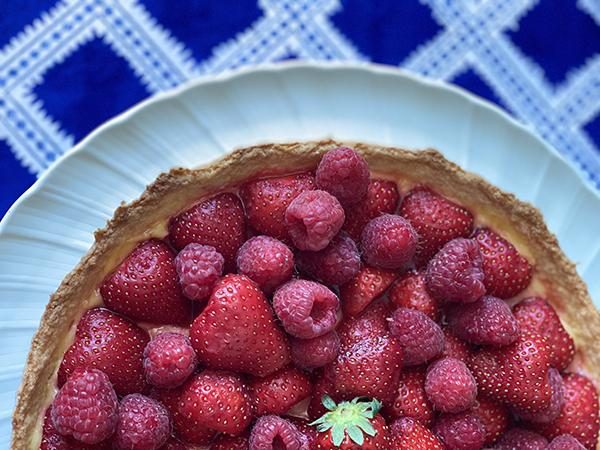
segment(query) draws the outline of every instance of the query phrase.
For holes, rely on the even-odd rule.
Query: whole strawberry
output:
[[[259,416],[270,414],[282,415],[288,411],[294,405],[310,396],[312,391],[312,387],[310,379],[306,374],[293,367],[288,367],[263,378],[255,377],[249,381],[249,389],[250,395],[254,404],[256,414]]]
[[[217,437],[217,438],[211,445],[210,450],[248,450],[248,437],[244,436],[229,436],[222,434]]]
[[[563,326],[555,310],[545,299],[538,297],[529,297],[517,304],[513,309],[513,313],[518,324],[523,331],[534,332],[539,334],[546,338],[551,352],[550,358],[552,366],[559,370],[564,370],[571,362],[575,352],[575,348],[573,340]]]
[[[270,236],[288,243],[291,242],[284,221],[285,212],[290,203],[301,193],[315,188],[314,176],[310,172],[288,176],[271,178],[249,182],[241,188],[240,195],[244,203],[249,225],[258,232]]]
[[[440,306],[438,301],[430,295],[426,288],[425,275],[424,271],[409,271],[395,282],[389,290],[388,295],[391,303],[400,308],[409,308],[417,310],[425,314],[432,320],[437,321],[440,317]]]
[[[472,411],[480,420],[485,430],[485,445],[492,445],[498,438],[508,427],[510,423],[510,415],[508,409],[502,404],[481,395],[477,399],[476,404],[473,406]]]
[[[232,435],[240,435],[247,429],[253,419],[253,406],[246,385],[239,376],[229,372],[221,371],[205,370],[192,377],[183,387],[178,406],[178,412],[188,421],[194,423],[196,427],[211,429]]]
[[[505,403],[517,409],[531,414],[544,410],[550,405],[552,397],[552,389],[547,376],[549,366],[549,350],[544,339],[536,334],[522,333],[516,342],[507,346],[499,348],[486,348],[473,355],[470,364],[471,371],[477,382],[479,392],[497,401]]]
[[[422,366],[417,367],[407,368],[402,370],[395,398],[385,406],[384,412],[387,418],[392,419],[397,419],[402,417],[413,418],[429,428],[434,415],[432,406],[427,397],[425,390],[426,367]]]
[[[392,400],[395,395],[403,358],[401,345],[391,334],[387,328],[386,319],[389,312],[386,306],[380,302],[372,305],[357,318],[349,319],[340,326],[338,332],[340,339],[340,350],[335,361],[324,368],[325,372],[333,381],[335,389],[344,397],[373,397],[385,402]]]
[[[100,288],[102,299],[108,308],[135,320],[156,323],[182,324],[189,323],[192,317],[191,305],[187,299],[183,296],[175,266],[175,255],[165,242],[152,239],[138,245],[133,251],[119,266],[115,271],[106,278]]]
[[[266,376],[287,365],[291,360],[289,344],[285,335],[276,323],[274,315],[265,296],[253,281],[242,275],[228,274],[217,282],[205,308],[197,317],[191,326],[190,335],[192,345],[196,351],[199,361],[208,367],[242,372],[257,376]]]
[[[515,296],[525,289],[530,283],[532,275],[532,267],[529,263],[517,250],[511,243],[493,231],[488,228],[481,228],[476,230],[473,237],[479,244],[483,260],[483,269],[485,276],[484,283],[488,294],[504,299],[510,298]]]
[[[401,203],[399,213],[410,222],[419,236],[418,251],[415,259],[418,267],[425,266],[428,262],[442,246],[451,240],[456,238],[469,236],[473,228],[473,216],[468,210],[434,192],[428,188],[420,186],[415,188],[408,193]]]
[[[550,423],[536,426],[536,430],[548,438],[552,439],[563,434],[570,434],[589,450],[597,449],[600,422],[599,415],[599,401],[597,391],[591,380],[582,375],[570,373],[563,376],[564,402],[560,414],[557,419]]]
[[[357,316],[375,300],[384,293],[397,277],[396,272],[386,270],[367,266],[360,270],[356,276],[340,288],[340,297],[344,314],[352,316]]]
[[[379,413],[382,404],[378,400],[362,401],[358,398],[337,404],[329,397],[325,396],[322,401],[328,412],[310,424],[317,426],[316,448],[323,450],[335,449],[346,450],[362,449],[367,450],[389,450],[390,442],[387,426],[384,419]]]
[[[437,437],[426,427],[418,421],[409,417],[403,417],[390,424],[390,439],[392,443],[392,450],[444,450],[444,447]]]
[[[243,207],[238,197],[230,193],[221,193],[209,199],[202,201],[171,219],[169,223],[169,240],[176,249],[180,250],[190,243],[197,243],[212,246],[224,257],[226,271],[235,270],[235,257],[239,248],[245,240],[246,234],[245,220]]]
[[[65,353],[58,374],[58,382],[59,386],[63,385],[71,374],[78,368],[93,368],[101,370],[108,376],[119,396],[142,391],[146,385],[143,366],[143,352],[149,340],[148,334],[141,328],[121,316],[102,308],[94,308],[84,313],[77,326],[74,342]]]

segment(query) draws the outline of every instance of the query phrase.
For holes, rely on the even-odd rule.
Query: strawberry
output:
[[[480,228],[475,231],[473,237],[478,242],[483,258],[484,283],[488,294],[504,299],[510,298],[515,296],[525,289],[530,283],[532,275],[532,267],[529,263],[517,250],[511,243],[493,231],[488,228]]]
[[[151,239],[138,245],[118,267],[115,271],[105,278],[100,288],[100,293],[105,304],[108,308],[135,320],[163,324],[188,324],[192,317],[191,304],[184,298],[178,280],[174,262],[175,255],[167,244],[159,240]]]
[[[186,442],[198,445],[206,445],[210,443],[218,432],[214,429],[202,426],[198,426],[193,417],[182,414],[179,409],[180,401],[184,392],[184,387],[180,387],[173,389],[153,389],[150,394],[150,397],[160,401],[168,410],[172,420],[174,434]],[[190,379],[187,383],[191,383]]]
[[[240,435],[248,428],[253,418],[253,406],[246,385],[238,375],[223,371],[206,370],[195,375],[184,385],[179,399],[178,412],[188,423],[192,423],[197,427],[206,428],[233,435]]]
[[[559,417],[549,424],[536,424],[536,430],[549,439],[552,439],[563,434],[569,434],[574,437],[589,450],[597,449],[600,423],[599,416],[599,401],[597,391],[591,380],[582,375],[570,373],[563,376],[564,402]]]
[[[403,200],[400,206],[399,213],[409,221],[419,235],[418,249],[415,259],[417,267],[424,267],[441,247],[454,238],[467,237],[471,234],[473,227],[473,215],[466,209],[423,186],[418,186],[410,191]]]
[[[534,413],[543,410],[549,406],[552,398],[552,390],[547,375],[549,367],[549,352],[545,340],[539,335],[531,333],[522,333],[516,342],[507,346],[499,348],[486,348],[473,355],[470,364],[471,370],[477,382],[480,393],[502,403],[506,403],[519,410]]]
[[[353,316],[357,316],[374,300],[383,294],[396,278],[397,276],[396,272],[365,266],[359,272],[352,280],[340,287],[340,297],[344,313]]]
[[[443,327],[442,330],[444,334],[445,342],[445,348],[439,358],[447,357],[451,357],[462,361],[468,363],[470,359],[472,352],[470,345],[464,341],[454,335],[447,327]]]
[[[216,284],[205,308],[196,318],[191,326],[190,335],[192,345],[197,352],[199,361],[209,367],[242,372],[257,376],[266,376],[287,365],[291,360],[289,344],[285,335],[277,324],[272,310],[265,296],[255,283],[244,275],[229,274],[219,280]]]
[[[235,271],[235,257],[239,248],[246,239],[246,227],[243,207],[239,198],[231,193],[222,193],[203,201],[176,216],[172,217],[168,226],[170,242],[176,249],[180,250],[190,243],[195,243],[213,246],[224,257],[226,271]]]
[[[310,396],[312,388],[310,378],[305,374],[299,370],[293,367],[289,367],[262,378],[254,378],[249,381],[249,391],[255,407],[255,411],[258,416],[270,414],[282,415],[288,411],[294,405]]]
[[[249,225],[253,227],[260,234],[265,234],[288,243],[290,239],[285,224],[285,212],[290,203],[302,192],[315,189],[315,183],[314,176],[308,172],[299,174],[253,181],[246,184],[240,189],[240,195],[243,200]]]
[[[399,201],[399,195],[396,183],[390,180],[376,179],[372,179],[369,184],[366,196],[357,204],[345,208],[346,218],[343,229],[348,232],[353,239],[358,242],[364,227],[370,220],[383,214],[393,214],[397,209]]]
[[[413,418],[426,426],[430,426],[433,418],[433,409],[426,395],[424,387],[425,382],[426,370],[426,366],[417,366],[419,367],[410,368],[403,370],[400,375],[400,379],[395,398],[385,406],[384,411],[387,418],[396,419],[403,417]]]
[[[288,421],[295,425],[296,429],[303,435],[305,440],[308,444],[308,449],[313,449],[315,444],[314,443],[316,439],[317,435],[317,430],[313,427],[309,425],[309,422],[303,419],[295,417],[289,417]]]
[[[530,297],[522,301],[513,308],[513,313],[521,330],[525,331],[538,333],[547,339],[549,347],[551,351],[550,360],[550,364],[557,369],[561,371],[567,368],[574,356],[575,349],[573,340],[563,326],[555,310],[546,300],[539,297]]]
[[[118,395],[124,395],[143,391],[146,385],[143,368],[143,351],[149,340],[149,335],[144,330],[123,317],[103,308],[94,308],[84,313],[77,326],[74,342],[65,353],[58,372],[58,383],[61,387],[77,368],[95,368],[101,370],[108,376]]]
[[[210,450],[248,450],[248,436],[237,436],[235,437],[222,434],[217,437],[217,438],[211,445]]]
[[[321,450],[350,450],[361,449],[366,450],[389,449],[390,440],[388,433],[388,428],[383,418],[378,412],[382,405],[378,400],[366,401],[361,401],[358,397],[351,401],[345,401],[337,404],[329,397],[324,397],[323,403],[328,411],[321,417],[310,424],[317,426],[317,435],[314,447]]]
[[[425,275],[423,271],[410,271],[398,279],[391,287],[388,294],[391,303],[398,307],[415,309],[425,314],[436,322],[440,317],[440,307],[439,302],[430,295],[426,288]]]
[[[344,397],[337,391],[331,378],[332,374],[331,372],[327,372],[322,368],[315,371],[313,377],[313,393],[307,410],[309,418],[313,420],[317,419],[327,412],[327,411],[322,402],[322,398],[326,395],[332,398],[337,402],[344,400]]]
[[[476,405],[472,408],[472,412],[477,416],[478,416],[485,429],[485,445],[492,445],[498,438],[508,427],[510,423],[510,417],[508,409],[502,404],[480,395],[477,399]]]
[[[389,311],[383,303],[377,303],[372,305],[358,317],[349,319],[339,327],[340,345],[340,350],[335,361],[325,367],[325,374],[333,381],[335,389],[342,395],[346,397],[373,397],[385,402],[392,400],[396,394],[403,356],[400,344],[390,333],[386,325],[386,318]]]
[[[409,417],[403,417],[390,424],[390,439],[392,443],[392,450],[444,450],[444,447],[437,437],[432,433],[430,429],[425,426],[417,420]]]

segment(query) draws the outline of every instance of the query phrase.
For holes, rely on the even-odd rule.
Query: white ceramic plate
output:
[[[192,82],[176,90],[148,100],[99,128],[62,158],[19,199],[0,224],[0,448],[9,448],[10,418],[30,341],[48,298],[92,244],[94,230],[103,226],[120,202],[134,200],[159,173],[175,166],[196,166],[208,162],[233,149],[262,142],[304,140],[329,137],[417,149],[434,146],[453,161],[539,207],[568,256],[575,261],[595,300],[600,305],[600,199],[558,154],[501,111],[459,89],[444,84],[423,80],[395,69],[366,65],[295,63],[254,69]]]

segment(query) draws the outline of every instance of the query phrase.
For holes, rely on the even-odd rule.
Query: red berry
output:
[[[40,446],[40,450],[70,450],[70,446],[67,438],[59,434],[54,426],[51,415],[51,407],[46,410],[42,430],[42,440]]]
[[[392,214],[396,212],[399,201],[399,195],[396,182],[387,180],[375,179],[370,181],[366,195],[360,202],[345,209],[346,216],[346,220],[343,227],[355,241],[358,241],[364,228],[369,221],[383,214]]]
[[[429,262],[426,273],[426,283],[428,292],[437,299],[450,302],[465,303],[475,302],[485,294],[484,275],[482,268],[482,259],[478,245],[474,240],[461,238],[457,238],[444,245],[440,250]]]
[[[485,438],[485,431],[483,425],[478,417],[469,411],[456,414],[442,414],[436,421],[432,430],[444,444],[447,450],[478,450],[482,448]]]
[[[317,419],[327,412],[327,411],[323,404],[322,400],[325,395],[330,396],[335,402],[350,398],[340,394],[335,387],[332,378],[333,373],[324,369],[317,369],[313,375],[313,393],[307,410],[309,418],[313,420]]]
[[[302,434],[298,430],[292,423],[277,416],[272,415],[260,417],[256,422],[249,437],[249,449],[256,450],[308,450]]]
[[[508,427],[510,423],[510,415],[508,409],[502,404],[480,395],[472,409],[472,412],[480,418],[485,430],[485,445],[492,445],[498,438]]]
[[[381,303],[374,303],[358,317],[349,319],[342,323],[338,330],[340,338],[340,350],[335,361],[329,365],[325,367],[326,376],[333,380],[335,391],[345,398],[362,397],[360,396],[375,398],[383,402],[391,401],[395,397],[403,358],[401,345],[391,334],[387,329],[386,318],[388,314],[387,307]]]
[[[345,219],[344,211],[338,200],[330,194],[321,190],[301,192],[290,204],[285,213],[285,221],[287,229],[293,243],[298,250],[318,251],[324,249],[331,241],[341,228]]]
[[[254,403],[256,415],[260,416],[270,414],[283,415],[293,406],[311,395],[312,387],[309,377],[298,369],[292,367],[288,367],[263,378],[254,378],[249,381],[249,391]]]
[[[140,394],[132,394],[123,398],[119,407],[119,417],[115,437],[117,447],[121,449],[142,450],[154,450],[159,448],[166,442],[169,437],[171,429],[169,414],[166,408],[157,401]]]
[[[409,417],[418,421],[428,428],[433,418],[433,410],[425,392],[425,368],[421,366],[417,367],[404,369],[401,373],[396,396],[385,408],[386,417],[393,419],[404,417]]]
[[[512,428],[503,434],[499,439],[495,447],[494,448],[498,450],[511,450],[515,449],[526,450],[546,450],[548,442],[543,436],[531,431],[519,428]]]
[[[285,223],[285,212],[290,203],[302,192],[315,189],[314,176],[308,173],[251,181],[242,187],[240,193],[245,205],[248,222],[258,233],[270,236],[288,243],[290,240]]]
[[[390,424],[390,437],[392,444],[392,450],[444,450],[444,447],[437,437],[427,428],[417,420],[409,417],[403,417]]]
[[[340,346],[340,342],[339,337],[334,330],[328,333],[312,339],[306,339],[290,338],[292,360],[296,366],[307,369],[312,369],[324,366],[334,361],[338,354]]]
[[[272,293],[277,287],[290,279],[292,275],[294,267],[294,256],[290,249],[280,241],[274,238],[267,236],[255,236],[244,243],[238,252],[237,261],[238,273],[245,275],[257,283],[262,290],[268,294]]]
[[[51,414],[54,426],[59,433],[65,436],[70,436],[85,444],[97,444],[111,436],[116,429],[118,418],[118,401],[117,396],[108,378],[102,371],[94,369],[77,369],[69,378],[56,395],[53,401]]]
[[[550,368],[548,372],[548,381],[552,390],[552,394],[549,406],[548,407],[540,411],[532,413],[530,412],[520,412],[517,408],[516,412],[520,419],[535,423],[548,423],[556,419],[560,413],[564,400],[564,391],[562,378],[557,369]]]
[[[411,223],[419,237],[419,241],[416,259],[417,266],[422,267],[448,242],[456,238],[467,237],[471,234],[473,227],[473,216],[469,211],[425,187],[420,186],[415,188],[408,193],[401,203],[399,213]]]
[[[249,442],[248,437],[244,436],[237,436],[237,437],[220,434],[216,439],[211,445],[210,450],[249,450]]]
[[[164,242],[153,239],[139,244],[133,251],[119,266],[113,273],[106,277],[100,288],[102,299],[108,308],[136,320],[162,324],[163,323],[178,324],[189,323],[192,317],[191,304],[184,298],[179,284],[174,261],[175,255]]]
[[[435,410],[448,413],[456,413],[464,411],[474,405],[477,393],[477,386],[475,380],[466,365],[462,361],[452,358],[443,358],[432,363],[427,370],[425,385],[425,391]]]
[[[146,379],[149,384],[159,387],[166,388],[172,388],[181,385],[193,372],[197,364],[197,357],[188,337],[179,333],[169,332],[165,332],[158,335],[148,343],[144,351],[144,368]]]
[[[483,260],[483,269],[485,276],[484,283],[488,294],[504,299],[513,297],[520,293],[529,285],[532,275],[532,268],[528,261],[521,255],[512,244],[488,228],[481,228],[476,231],[473,237],[479,244]]]
[[[404,365],[411,366],[418,365],[430,360],[440,354],[444,348],[444,338],[442,330],[436,323],[420,311],[406,308],[398,308],[392,315],[389,321],[389,328],[391,333],[399,343],[403,350],[403,361]]]
[[[544,339],[539,335],[523,333],[516,342],[507,346],[499,348],[486,348],[473,355],[470,364],[470,369],[477,382],[478,388],[481,393],[497,401],[505,403],[526,413],[534,413],[544,410],[551,404],[552,390],[547,378],[547,372],[549,368],[549,353]]]
[[[551,352],[550,359],[551,365],[559,370],[565,370],[574,358],[575,348],[573,340],[563,326],[554,308],[545,300],[539,297],[531,297],[525,299],[513,307],[513,313],[522,331],[534,332],[539,334],[546,338]]]
[[[397,274],[391,271],[364,266],[352,280],[340,287],[340,297],[343,310],[345,315],[356,316],[369,306],[372,302],[383,294],[396,278]]]
[[[298,267],[303,272],[327,285],[341,285],[351,280],[360,271],[360,255],[357,247],[354,241],[350,238],[348,234],[342,231],[335,237],[326,248],[320,251],[316,252],[303,251],[298,253],[297,258]]]
[[[391,303],[398,307],[414,309],[426,314],[430,318],[435,321],[439,320],[440,313],[439,302],[429,294],[426,288],[424,271],[410,271],[397,280],[391,287],[388,294]]]
[[[351,148],[343,147],[339,147],[324,154],[320,162],[316,171],[316,183],[318,188],[326,191],[335,196],[343,206],[353,205],[359,202],[366,196],[369,185],[370,174],[368,165],[364,158]]]
[[[131,393],[140,392],[146,387],[143,369],[143,352],[149,340],[148,334],[141,328],[122,317],[105,309],[95,308],[85,312],[78,323],[74,341],[64,355],[58,374],[58,383],[61,387],[70,375],[78,368],[95,368],[101,370],[108,376],[116,391],[120,395],[125,395]]]
[[[175,264],[178,275],[179,282],[186,297],[192,300],[205,300],[210,294],[213,286],[223,273],[224,263],[224,258],[214,247],[195,243],[190,243],[183,248],[178,254],[175,259]]]
[[[291,417],[287,419],[293,424],[294,424],[298,431],[303,435],[303,439],[307,446],[307,450],[309,449],[313,449],[314,447],[317,435],[317,431],[314,427],[309,425],[309,421],[295,417]]]
[[[541,424],[536,426],[536,430],[549,439],[565,434],[570,434],[589,450],[595,449],[598,444],[598,437],[600,424],[599,415],[599,403],[597,390],[591,380],[582,375],[571,373],[563,376],[564,402],[560,414],[554,421],[548,424]]]
[[[462,361],[468,363],[470,359],[472,351],[469,345],[464,341],[455,336],[448,328],[444,327],[442,330],[444,334],[445,343],[445,347],[440,357],[451,357]]]
[[[566,434],[557,437],[553,439],[551,443],[546,448],[546,450],[585,450],[585,447],[576,439],[570,435]]]
[[[385,269],[401,269],[410,265],[413,259],[416,249],[417,240],[418,236],[413,228],[407,220],[400,216],[389,214],[385,214],[370,221],[365,227],[361,235],[361,245],[364,260],[370,265]]]
[[[165,444],[160,450],[192,450],[192,447],[185,444],[180,441],[174,437],[173,436],[169,438],[169,439]],[[245,447],[244,450],[246,449]]]
[[[178,412],[185,418],[201,428],[206,428],[233,435],[238,435],[244,432],[251,422],[253,417],[253,408],[247,387],[240,376],[229,372],[221,371],[206,370],[195,375],[184,385],[179,401]]]
[[[226,271],[232,270],[235,266],[235,255],[246,238],[246,230],[244,212],[241,202],[238,197],[230,193],[222,193],[202,201],[176,216],[172,217],[169,223],[169,240],[175,248],[180,250],[191,243],[197,243],[212,246],[224,257]]]
[[[448,326],[456,336],[473,344],[483,345],[500,346],[511,344],[518,339],[519,327],[507,303],[502,300],[492,296],[484,296],[473,303],[456,305],[450,307],[447,311]]]
[[[242,372],[258,376],[265,376],[287,365],[291,360],[288,341],[283,331],[279,328],[267,299],[254,282],[245,276],[230,274],[220,279],[216,284],[205,308],[195,319],[190,330],[191,341],[200,362],[209,367]]]
[[[285,330],[293,336],[304,339],[308,339],[320,336],[333,330],[336,324],[339,305],[339,300],[335,294],[324,286],[316,282],[304,280],[293,280],[280,287],[275,293],[273,299],[273,307]]]

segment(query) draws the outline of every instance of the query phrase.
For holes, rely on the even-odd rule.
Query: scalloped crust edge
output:
[[[159,176],[138,199],[127,205],[121,204],[105,227],[95,233],[95,243],[74,269],[64,279],[49,301],[31,345],[13,419],[12,449],[39,449],[43,414],[55,391],[56,373],[63,354],[72,340],[73,331],[81,314],[97,303],[97,288],[105,277],[133,248],[139,241],[149,237],[166,235],[166,220],[203,198],[225,189],[234,187],[251,178],[295,172],[314,168],[325,151],[341,145],[349,145],[362,153],[369,163],[371,170],[379,176],[399,180],[400,189],[420,182],[474,211],[478,223],[490,225],[513,242],[535,265],[535,292],[546,297],[558,311],[564,324],[575,340],[578,350],[576,370],[592,378],[597,385],[600,381],[600,314],[595,308],[584,283],[560,248],[556,238],[547,228],[540,212],[530,204],[520,201],[513,195],[502,191],[475,174],[466,172],[434,150],[412,151],[359,143],[341,143],[326,139],[325,141],[259,145],[234,151],[211,164],[197,169],[176,168]]]

